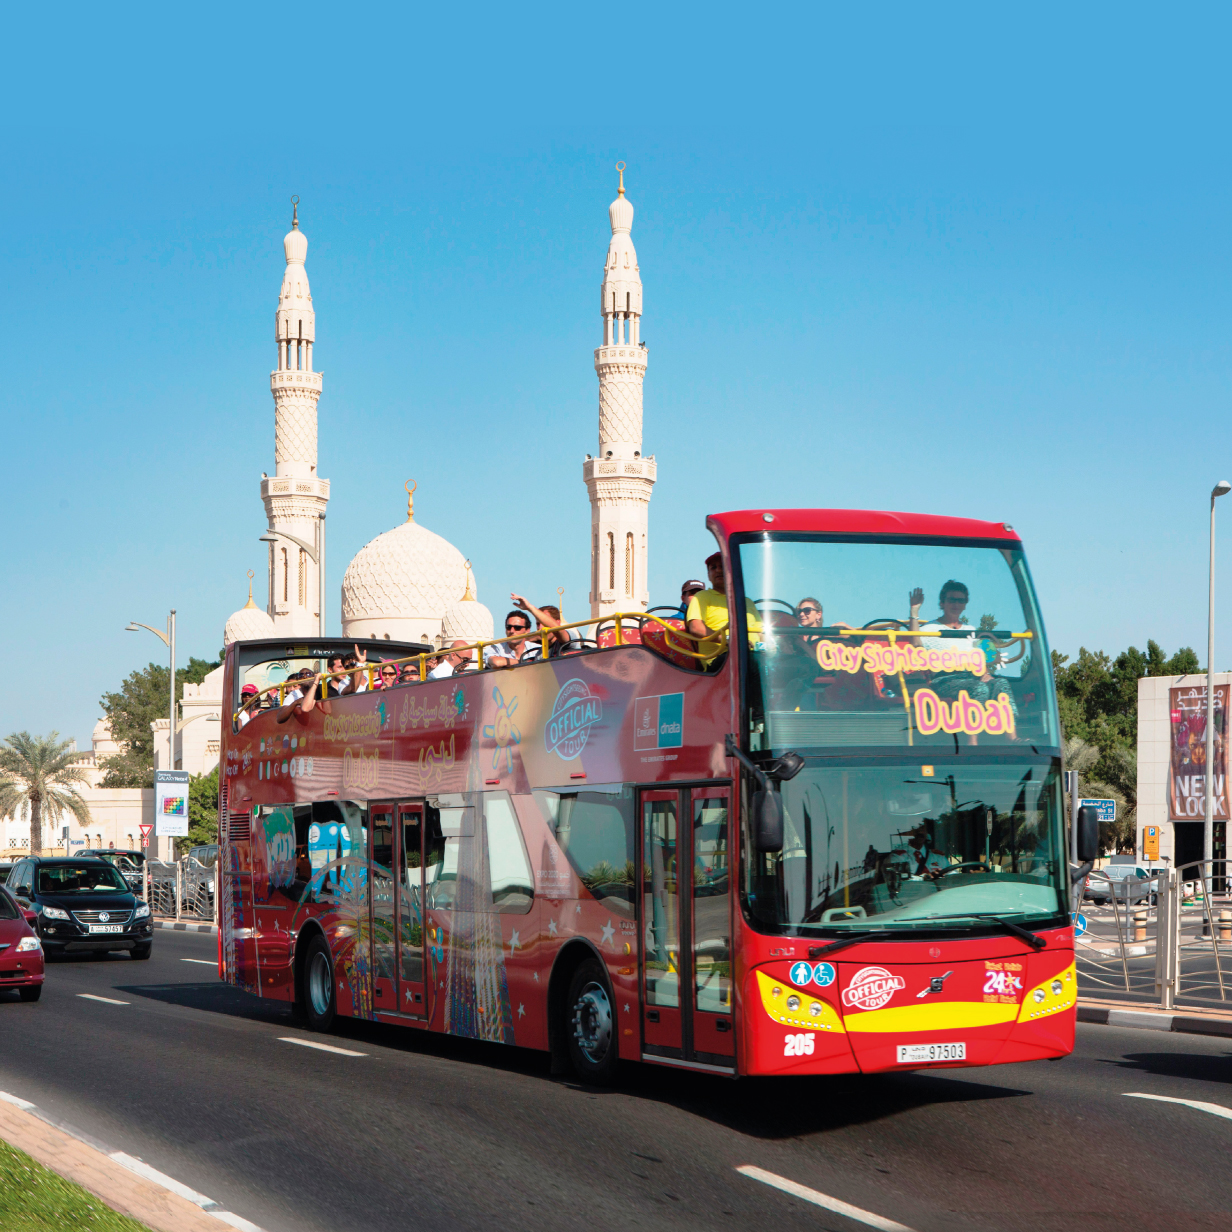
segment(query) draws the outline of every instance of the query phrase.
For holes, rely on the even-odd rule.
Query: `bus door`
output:
[[[398,876],[397,901],[397,949],[396,962],[399,978],[399,999],[397,1005],[399,1012],[416,1017],[426,1017],[424,965],[423,905],[423,825],[424,805],[418,801],[401,803],[397,807],[398,824],[396,837]]]
[[[649,1055],[726,1068],[734,1066],[734,1039],[732,1029],[729,786],[645,790],[640,793],[641,976],[644,1051]]]
[[[396,950],[395,846],[397,805],[392,802],[374,802],[369,805],[369,826],[371,849],[369,855],[373,993],[373,1008],[379,1012],[397,1012],[399,1007]]]

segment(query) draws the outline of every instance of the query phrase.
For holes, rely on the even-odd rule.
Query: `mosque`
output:
[[[325,521],[331,482],[318,473],[317,418],[324,374],[314,369],[315,311],[306,268],[308,241],[298,222],[298,198],[294,198],[292,226],[283,241],[285,265],[275,317],[276,368],[269,375],[274,407],[274,472],[261,475],[260,492],[268,527],[268,598],[264,610],[254,603],[250,578],[248,602],[225,621],[223,642],[282,636],[298,638],[324,635]],[[643,283],[631,234],[634,210],[626,195],[621,162],[618,193],[608,210],[611,233],[601,285],[602,344],[593,351],[599,386],[599,451],[585,457],[582,474],[591,505],[591,617],[642,608],[648,603],[648,506],[657,471],[654,457],[642,454],[642,390],[649,352],[640,338]],[[346,567],[341,588],[342,636],[435,643],[493,637],[493,614],[478,600],[476,582],[463,551],[413,518],[413,487],[408,487],[407,520],[370,540]],[[83,830],[73,821],[67,850],[89,846],[133,847],[140,823],[153,820],[153,791],[100,788],[102,758],[118,751],[105,720],[93,732],[93,750],[82,757],[93,824]],[[223,707],[221,666],[199,685],[185,684],[172,757],[167,717],[153,722],[156,766],[208,773],[218,764]],[[28,821],[10,817],[0,823],[1,849],[16,855],[28,841]],[[45,830],[45,850],[59,833],[59,824]],[[159,855],[169,855],[171,840],[163,839]]]

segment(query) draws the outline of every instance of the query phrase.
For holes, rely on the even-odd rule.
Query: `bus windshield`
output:
[[[761,617],[749,625],[748,718],[751,751],[867,747],[928,748],[966,756],[997,750],[1057,748],[1059,741],[1049,655],[1023,552],[1015,546],[975,541],[913,539],[888,541],[785,534],[738,544],[741,588]]]
[[[857,765],[842,769],[810,765],[781,786],[785,812],[785,839],[781,853],[751,853],[745,862],[744,899],[751,922],[777,930],[968,929],[983,917],[1000,916],[1031,927],[1065,912],[1063,878],[1067,867],[1063,850],[1059,775],[1055,760],[990,764],[950,759],[952,764]]]

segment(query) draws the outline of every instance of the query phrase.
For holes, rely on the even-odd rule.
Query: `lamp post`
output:
[[[318,514],[317,544],[314,546],[284,531],[271,531],[259,537],[260,542],[274,544],[281,538],[287,539],[303,550],[318,567],[319,598],[319,636],[323,638],[326,634],[326,576],[325,572],[326,540],[326,514],[322,512]]]
[[[1209,549],[1207,682],[1206,693],[1204,858],[1208,871],[1213,875],[1213,821],[1215,777],[1214,770],[1214,672],[1213,668],[1214,650],[1214,611],[1215,603],[1214,580],[1215,558],[1215,500],[1232,490],[1232,483],[1220,480],[1212,490],[1210,500],[1210,536]],[[1204,899],[1209,919],[1209,885],[1204,883]],[[1225,729],[1228,720],[1225,714]]]
[[[170,609],[166,634],[154,627],[135,621],[130,622],[125,631],[137,631],[144,628],[160,638],[168,648],[169,654],[169,720],[168,743],[168,769],[174,769],[174,747],[176,730],[175,715],[175,627],[176,609]]]

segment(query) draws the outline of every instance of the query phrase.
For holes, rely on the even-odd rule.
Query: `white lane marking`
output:
[[[911,1228],[807,1187],[754,1166],[744,1165],[736,1168],[737,1172],[850,1219],[864,1223],[883,1232],[915,1232]]]
[[[346,1056],[359,1057],[369,1055],[362,1052],[349,1050],[317,1042],[290,1037],[276,1037],[281,1041]]]
[[[24,1110],[30,1109],[36,1106],[32,1103],[19,1098],[6,1092],[0,1091],[0,1102],[4,1102],[15,1106]]]
[[[209,965],[213,967],[217,967],[217,962],[214,960],[202,960],[190,958],[182,958],[181,961],[192,963],[196,963],[204,965]]]
[[[1217,1116],[1227,1119],[1232,1120],[1232,1108],[1208,1102],[1143,1093],[1123,1093],[1126,1097],[1142,1098],[1162,1102],[1167,1102],[1182,1105]]]
[[[129,1005],[129,1002],[90,994],[77,994],[79,998],[115,1005]]]

